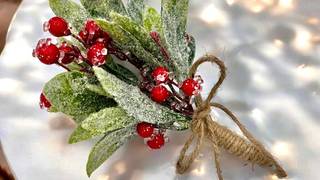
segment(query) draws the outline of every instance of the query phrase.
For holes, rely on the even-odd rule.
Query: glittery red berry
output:
[[[51,104],[47,99],[43,93],[41,93],[40,98],[40,103],[39,104],[41,109],[45,109],[43,108],[49,109],[51,106]]]
[[[47,24],[48,27],[47,28],[49,32],[53,35],[57,37],[67,36],[71,34],[71,32],[68,23],[63,18],[59,17],[54,17],[50,19]]]
[[[165,139],[163,134],[162,133],[158,133],[160,134],[155,134],[157,135],[153,136],[151,140],[147,141],[147,145],[152,149],[160,149],[165,143]]]
[[[157,84],[163,83],[167,81],[169,78],[169,74],[168,70],[164,67],[159,66],[158,68],[157,66],[156,70],[155,68],[151,74],[152,77]]]
[[[89,32],[87,33],[91,35],[95,35],[99,36],[101,34],[101,30],[99,26],[95,23],[96,22],[92,20],[88,20],[85,25],[85,31]]]
[[[60,52],[57,46],[51,43],[51,39],[49,38],[47,39],[43,39],[39,40],[39,41],[36,48],[33,52],[34,57],[36,57],[43,63],[48,65],[53,64],[57,62],[60,56]]]
[[[79,36],[81,40],[83,40],[86,44],[91,45],[95,43],[100,42],[106,44],[111,41],[109,34],[103,31],[102,30],[96,23],[96,22],[92,20],[88,20],[85,25],[83,29],[79,32]]]
[[[87,53],[87,57],[89,61],[90,64],[94,66],[99,66],[104,64],[105,62],[106,57],[107,53],[107,49],[105,47],[104,43],[102,43],[98,42],[90,47]]]
[[[186,96],[190,96],[195,95],[201,90],[201,87],[199,83],[193,79],[189,78],[191,79],[186,79],[182,84],[181,89],[184,93]]]
[[[64,64],[68,64],[70,63],[74,60],[75,56],[75,53],[74,48],[66,43],[62,43],[62,44],[59,48],[60,52],[62,52],[63,56],[63,58],[59,61],[62,61],[60,62]]]
[[[86,43],[88,38],[88,34],[85,30],[81,30],[79,33],[79,35],[80,39],[84,41]]]
[[[168,98],[170,95],[169,91],[163,86],[161,85],[160,85],[153,87],[153,89],[151,91],[151,99],[156,102],[161,103],[165,102]]]
[[[138,123],[136,129],[137,132],[139,136],[143,137],[144,138],[151,137],[152,133],[153,135],[154,130],[154,126],[152,124],[145,122],[140,122],[142,123]]]

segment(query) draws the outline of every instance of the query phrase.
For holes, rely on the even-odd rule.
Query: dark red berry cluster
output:
[[[71,71],[68,67],[69,63],[74,63],[80,66],[82,71],[86,72],[90,72],[92,66],[103,66],[106,62],[107,56],[113,54],[121,60],[125,60],[129,58],[118,48],[114,44],[108,33],[103,31],[93,20],[88,20],[84,25],[83,29],[77,34],[72,33],[72,29],[71,28],[66,20],[60,17],[52,17],[49,21],[44,23],[44,31],[50,32],[52,36],[59,37],[66,37],[76,39],[86,50],[85,52],[81,52],[79,47],[69,43],[71,42],[64,41],[60,43],[53,43],[53,39],[49,38],[40,39],[38,42],[36,47],[33,52],[33,56],[38,58],[40,62],[44,64],[49,65],[55,64],[62,67],[68,71]],[[50,106],[46,106],[51,103],[45,98],[44,94],[41,94],[40,103],[42,108],[50,108]]]
[[[164,130],[158,129],[152,124],[145,122],[140,122],[142,123],[138,123],[136,129],[138,135],[146,140],[146,144],[152,149],[159,149],[164,146],[165,143],[167,138],[165,137]]]
[[[180,84],[176,82],[176,81],[173,77],[171,72],[169,72],[167,68],[159,66],[152,70],[146,69],[142,72],[144,79],[140,86],[141,90],[149,93],[152,100],[158,103],[169,106],[171,109],[189,116],[193,114],[193,108],[190,101],[192,96],[196,95],[200,92],[201,88],[202,79],[198,76],[193,79],[191,78],[187,79]],[[180,89],[182,92],[181,94]]]

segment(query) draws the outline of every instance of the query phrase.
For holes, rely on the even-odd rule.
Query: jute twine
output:
[[[197,108],[194,113],[190,128],[192,133],[186,142],[180,154],[176,167],[177,173],[181,174],[185,173],[190,166],[197,157],[206,137],[209,140],[211,151],[215,160],[216,170],[219,180],[223,179],[219,160],[220,152],[220,148],[222,148],[246,161],[263,166],[267,166],[271,167],[273,172],[280,178],[284,178],[288,175],[275,159],[265,148],[245,127],[229,109],[218,103],[212,103],[211,101],[216,94],[218,89],[223,82],[226,76],[226,68],[223,61],[212,55],[206,55],[195,62],[191,68],[188,75],[193,78],[199,66],[205,62],[210,62],[218,65],[220,72],[220,76],[217,82],[213,87],[206,100],[202,100],[200,95],[196,96],[195,99]],[[228,115],[237,125],[247,139],[243,138],[226,127],[221,125],[214,121],[210,115],[211,107],[220,109]],[[194,141],[195,143],[195,147],[187,156],[187,152],[190,148]]]

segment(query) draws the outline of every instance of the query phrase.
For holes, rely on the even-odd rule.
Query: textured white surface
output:
[[[213,52],[225,60],[228,68],[228,76],[216,99],[232,109],[253,134],[266,145],[269,150],[276,155],[289,174],[289,179],[304,179],[308,180],[319,179],[320,155],[320,117],[320,92],[320,45],[320,1],[286,0],[231,0],[221,1],[215,0],[199,1],[193,0],[190,13],[189,32],[194,35],[197,41],[197,57],[207,52]],[[85,164],[92,142],[85,142],[74,145],[67,145],[67,139],[72,130],[71,128],[57,128],[56,123],[62,121],[60,116],[48,114],[38,108],[38,100],[43,84],[62,69],[43,65],[31,56],[32,49],[36,44],[37,40],[48,35],[41,31],[42,23],[52,15],[46,0],[24,0],[12,24],[8,37],[8,42],[0,58],[0,137],[9,161],[18,178],[22,180],[35,180],[39,179],[54,180],[87,179],[85,172]],[[212,158],[206,149],[194,164],[190,173],[183,176],[176,176],[174,170],[175,161],[188,133],[170,133],[170,141],[161,151],[151,151],[143,144],[142,140],[138,138],[123,147],[102,167],[95,173],[91,179],[104,180],[169,179],[216,179]],[[265,170],[257,167],[252,171],[250,166],[223,152],[221,162],[225,179],[240,180],[277,179]],[[206,82],[204,95],[216,79],[216,69],[211,65],[201,67],[201,73]],[[214,112],[219,121],[236,130],[235,126],[220,112]]]

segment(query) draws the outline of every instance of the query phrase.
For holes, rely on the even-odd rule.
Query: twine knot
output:
[[[201,128],[202,127],[204,122],[205,122],[205,118],[209,115],[210,115],[211,109],[210,104],[205,104],[195,110],[193,114],[191,125],[191,129],[193,133],[197,133]]]
[[[206,100],[202,101],[201,95],[197,95],[195,98],[197,108],[194,112],[190,126],[192,133],[186,142],[180,153],[180,155],[176,165],[176,169],[177,173],[182,174],[186,172],[192,163],[198,156],[205,137],[207,137],[210,141],[212,149],[212,153],[214,156],[216,166],[216,170],[219,180],[223,179],[219,161],[220,147],[221,146],[226,148],[239,157],[247,157],[246,160],[250,160],[253,162],[263,165],[267,165],[274,166],[276,175],[281,178],[287,176],[286,172],[282,168],[275,160],[273,156],[267,151],[261,143],[257,141],[233,114],[229,109],[218,103],[211,103],[211,101],[216,94],[219,87],[220,87],[226,76],[226,68],[223,62],[215,56],[210,55],[206,55],[195,62],[191,67],[189,73],[189,77],[193,78],[199,66],[200,65],[205,62],[209,62],[217,64],[220,70],[220,76],[217,82],[211,90]],[[252,146],[246,145],[247,142],[237,135],[233,134],[229,129],[220,126],[213,122],[210,116],[211,107],[215,107],[224,111],[238,126],[242,132],[252,144]],[[194,141],[195,143],[194,149],[187,156],[187,152],[190,148]],[[256,150],[254,152],[250,149]],[[245,146],[248,149],[244,149]]]

